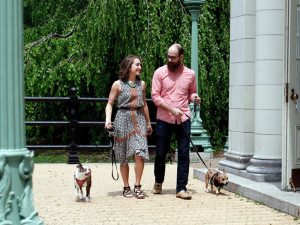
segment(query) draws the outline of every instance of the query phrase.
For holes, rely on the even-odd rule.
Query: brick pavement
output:
[[[194,164],[191,165],[188,189],[193,196],[193,200],[183,200],[175,197],[176,177],[177,164],[167,164],[166,169],[166,177],[163,187],[163,193],[160,195],[155,195],[151,193],[154,180],[153,169],[153,164],[146,164],[142,181],[142,189],[146,195],[146,199],[127,199],[122,196],[122,191],[123,183],[121,179],[114,181],[111,177],[111,164],[87,164],[92,170],[91,202],[75,202],[75,194],[73,182],[73,176],[76,165],[60,164],[35,164],[33,179],[33,195],[35,209],[39,214],[40,217],[46,225],[87,225],[110,224],[205,224],[269,224],[300,224],[299,220],[295,221],[294,217],[257,203],[224,190],[222,195],[217,196],[214,194],[205,192],[204,182],[192,178]],[[134,165],[130,163],[130,183],[133,188],[134,182]]]

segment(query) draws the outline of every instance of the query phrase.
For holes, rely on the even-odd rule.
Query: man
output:
[[[165,172],[165,160],[167,152],[169,151],[171,138],[173,132],[175,133],[178,146],[178,159],[177,176],[176,197],[184,199],[191,199],[192,197],[186,190],[186,186],[188,182],[189,166],[189,140],[183,129],[184,128],[189,136],[191,128],[189,102],[193,102],[196,96],[196,104],[199,105],[201,101],[196,92],[196,79],[194,71],[184,66],[182,62],[183,56],[183,49],[181,45],[177,44],[173,44],[168,50],[167,59],[167,65],[161,67],[156,70],[153,77],[152,86],[152,99],[157,107],[156,145],[156,153],[154,170],[155,178],[155,183],[152,192],[159,195],[162,191],[162,184],[164,180]]]

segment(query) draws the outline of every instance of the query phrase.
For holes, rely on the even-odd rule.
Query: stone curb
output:
[[[280,189],[280,182],[258,182],[254,181],[241,177],[228,173],[227,172],[229,183],[225,188],[227,190],[234,193],[238,193],[242,196],[266,205],[282,212],[286,213],[295,217],[299,217],[300,213],[300,193],[296,192],[291,192],[285,191]],[[194,169],[193,176],[198,179],[204,181],[207,169]]]

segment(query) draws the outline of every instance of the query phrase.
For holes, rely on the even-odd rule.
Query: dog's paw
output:
[[[80,202],[81,201],[79,197],[80,196],[76,196],[75,202],[76,200],[76,202]]]
[[[205,192],[209,193],[209,190],[207,189],[206,188]]]
[[[90,202],[90,198],[88,197],[86,197],[86,202]]]

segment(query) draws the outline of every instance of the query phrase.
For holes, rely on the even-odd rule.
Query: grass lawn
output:
[[[66,163],[68,162],[69,152],[68,150],[37,150],[35,151],[34,152],[34,163]],[[81,163],[86,163],[87,161],[90,163],[110,163],[111,161],[110,155],[110,151],[93,151],[83,150],[79,150],[77,151],[79,159]],[[149,151],[150,157],[150,162],[154,162],[154,158],[155,156],[154,151]],[[130,162],[134,162],[133,158]]]
[[[68,150],[36,150],[38,151],[34,151],[34,163],[66,163],[68,162],[69,152]],[[81,151],[81,150],[77,152],[78,154],[79,159],[81,163],[86,163],[88,159],[89,164],[90,163],[104,163],[111,162],[110,157],[110,152],[103,152]]]

